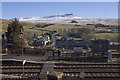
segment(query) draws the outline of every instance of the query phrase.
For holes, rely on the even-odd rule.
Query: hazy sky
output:
[[[41,17],[53,15],[57,14],[66,13],[72,13],[76,15],[77,16],[79,16],[85,18],[117,18],[118,16],[118,3],[116,2],[3,2],[2,5],[2,18],[5,19],[10,19],[16,17]]]

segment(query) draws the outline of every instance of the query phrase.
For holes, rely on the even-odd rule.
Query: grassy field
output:
[[[84,28],[82,27],[87,28],[85,27],[89,28],[91,26],[85,25],[80,25],[76,26],[73,24],[54,24],[54,25],[43,28],[46,30],[52,30],[50,31],[59,30],[64,30],[64,29],[68,30],[74,28]]]
[[[72,38],[75,40],[82,40],[82,38]]]
[[[112,30],[102,27],[98,27],[100,28],[95,28],[96,31],[110,31]]]
[[[0,19],[0,21],[2,24],[2,29],[1,27],[2,31],[2,32],[6,32],[7,30],[8,23],[12,22],[10,20]]]
[[[51,31],[55,31],[56,30],[58,32],[63,32],[65,28],[65,30],[68,30],[74,28],[80,28],[87,27],[91,27],[87,25],[81,25],[75,26],[75,24],[56,24],[43,28],[35,28],[33,29],[31,28],[37,24],[43,25],[47,23],[35,23],[25,22],[21,22],[19,23],[23,26],[24,30],[25,33],[28,34],[28,32],[33,34],[37,34],[38,35],[46,33],[46,31],[37,30],[37,29],[41,29]],[[2,20],[2,33],[6,32],[8,27],[8,24],[12,21],[6,20]]]
[[[105,39],[113,41],[117,41],[118,39],[118,35],[120,35],[120,34],[116,33],[98,33],[100,34],[95,34],[95,37],[98,39]]]

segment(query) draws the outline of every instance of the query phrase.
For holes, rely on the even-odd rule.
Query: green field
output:
[[[111,31],[111,30],[104,27],[98,27],[100,28],[95,28],[96,31]]]
[[[120,35],[120,34],[116,33],[98,33],[100,34],[95,34],[95,37],[98,39],[105,39],[113,41],[117,41],[118,39],[118,35]]]

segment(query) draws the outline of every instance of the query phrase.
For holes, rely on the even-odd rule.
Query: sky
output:
[[[119,2],[119,0],[0,0],[3,2]]]
[[[79,16],[85,18],[118,18],[118,2],[2,2],[2,18],[5,19],[9,19],[17,17],[19,18],[22,17],[42,17],[54,15],[64,13],[72,13],[77,16]]]

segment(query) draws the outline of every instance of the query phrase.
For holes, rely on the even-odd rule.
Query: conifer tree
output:
[[[19,34],[18,34],[22,28],[23,31],[23,27],[16,18],[12,21],[12,22],[8,24],[7,35],[7,42],[9,43],[13,43],[15,45],[11,46],[7,46],[10,47],[20,48],[21,44],[20,46],[20,41]]]

